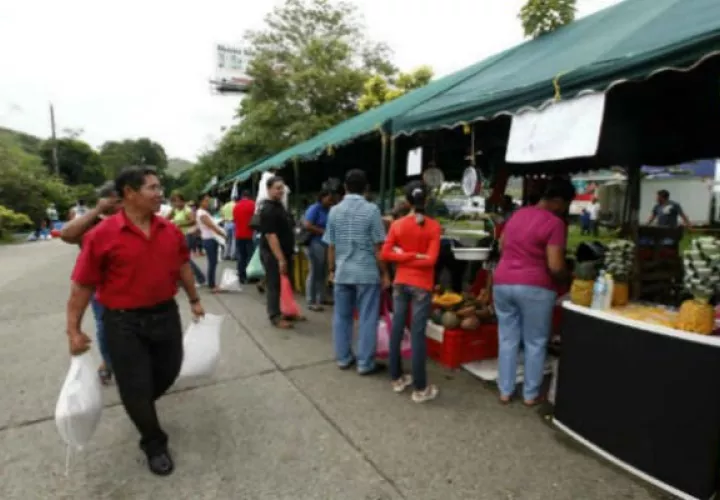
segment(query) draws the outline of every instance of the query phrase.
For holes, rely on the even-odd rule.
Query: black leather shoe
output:
[[[149,470],[154,474],[160,476],[169,476],[174,470],[174,464],[169,452],[165,451],[163,452],[147,456],[147,462]]]

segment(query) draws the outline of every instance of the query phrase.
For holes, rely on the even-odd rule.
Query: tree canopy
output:
[[[408,73],[403,72],[387,77],[379,74],[371,76],[364,84],[364,91],[358,100],[357,104],[359,111],[366,111],[398,97],[412,90],[426,85],[432,80],[433,74],[433,70],[428,66],[422,66]]]
[[[551,32],[562,26],[566,25],[574,21],[577,10],[576,4],[576,0],[527,0],[526,4],[522,7],[518,16],[521,21],[525,37],[535,38]]]
[[[121,141],[109,141],[103,144],[100,148],[100,160],[105,170],[105,174],[107,178],[115,178],[124,167],[143,164],[155,167],[161,175],[165,173],[168,165],[168,161],[166,153],[162,146],[148,138],[141,138],[139,139],[129,139]]]
[[[88,184],[99,185],[107,179],[100,160],[100,155],[87,143],[76,138],[62,138],[57,140],[58,164],[59,175],[70,185]],[[53,173],[53,163],[52,158],[53,144],[52,140],[46,140],[41,144],[39,152],[44,163],[48,169],[49,173]]]

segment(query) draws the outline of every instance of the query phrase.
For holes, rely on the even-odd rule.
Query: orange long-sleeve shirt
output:
[[[423,225],[418,225],[414,213],[395,221],[391,226],[381,253],[382,259],[396,264],[395,284],[408,285],[431,291],[434,286],[434,270],[440,250],[441,227],[439,223],[433,219],[426,217]],[[427,257],[418,259],[418,253]]]

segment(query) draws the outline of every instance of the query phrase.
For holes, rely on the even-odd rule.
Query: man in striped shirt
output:
[[[355,169],[348,172],[345,181],[346,194],[342,202],[331,209],[323,239],[328,246],[328,259],[331,278],[334,282],[334,298],[333,337],[337,364],[342,369],[347,369],[357,363],[358,374],[367,375],[376,372],[379,367],[375,364],[376,330],[378,325],[381,289],[390,287],[390,279],[384,264],[376,258],[386,237],[380,211],[377,205],[366,201],[367,179],[364,171]],[[352,350],[353,314],[356,309],[359,314],[359,338],[355,357]]]

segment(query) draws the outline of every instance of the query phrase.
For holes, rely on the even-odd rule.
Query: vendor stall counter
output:
[[[558,375],[554,422],[557,427],[593,451],[639,477],[682,499],[711,499],[717,490],[720,447],[720,338],[689,333],[620,316],[609,312],[592,310],[565,301],[562,330],[563,346]]]

